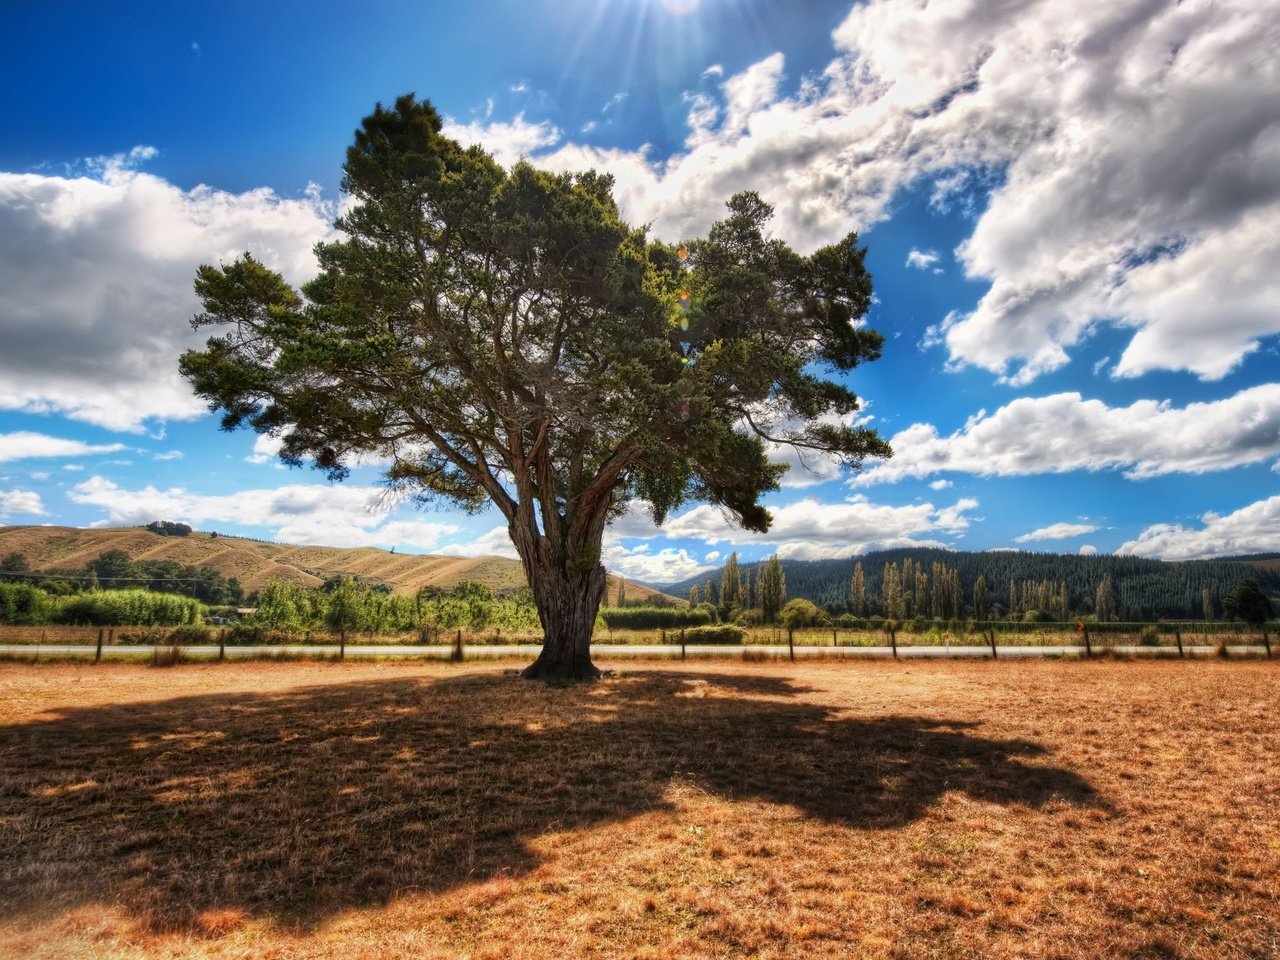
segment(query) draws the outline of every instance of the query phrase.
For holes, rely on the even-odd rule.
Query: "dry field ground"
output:
[[[1280,956],[1280,667],[1264,662],[1007,662],[624,665],[602,683],[554,689],[475,665],[276,663],[186,665],[165,669],[126,664],[0,664],[0,956],[17,958],[1138,957],[1262,958]]]

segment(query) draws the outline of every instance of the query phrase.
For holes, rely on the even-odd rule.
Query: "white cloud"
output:
[[[67,464],[62,466],[61,470],[72,472],[80,472],[84,471],[85,467],[79,464]]]
[[[924,270],[928,270],[934,267],[939,261],[939,255],[933,251],[921,251],[913,248],[909,251],[905,265],[908,267]]]
[[[945,546],[936,535],[958,536],[967,530],[972,519],[968,514],[978,506],[978,500],[964,498],[949,506],[939,508],[929,503],[892,506],[875,504],[860,495],[842,503],[823,503],[815,499],[769,508],[774,520],[769,531],[763,534],[734,528],[715,506],[701,505],[667,522],[662,530],[666,537],[695,539],[710,544],[773,544],[780,556],[797,559],[850,556],[874,550],[908,546]],[[936,536],[921,539],[926,533]]]
[[[280,542],[337,546],[409,546],[423,550],[431,550],[440,539],[458,531],[456,524],[389,519],[392,506],[383,487],[290,484],[276,489],[252,489],[217,495],[195,494],[181,487],[160,490],[151,485],[130,491],[103,477],[95,476],[73,487],[68,496],[73,502],[101,508],[107,516],[92,526],[138,525],[159,519],[181,521],[202,529],[215,523],[269,528],[272,539]]]
[[[296,284],[314,274],[313,244],[331,235],[329,223],[333,212],[313,188],[299,199],[283,199],[265,188],[236,194],[199,186],[187,192],[133,167],[155,151],[137,147],[131,154],[88,164],[91,176],[61,177],[0,172],[0,330],[5,346],[0,353],[0,409],[59,414],[112,429],[140,432],[149,418],[191,419],[207,410],[177,373],[177,359],[182,349],[203,344],[204,337],[191,331],[189,321],[200,307],[191,288],[199,263],[229,261],[248,250]]]
[[[723,77],[725,72],[724,67],[720,64],[713,64],[705,69],[701,75],[703,78],[718,77]]]
[[[562,135],[560,130],[548,121],[533,123],[525,120],[524,114],[520,113],[511,122],[493,121],[487,122],[473,121],[465,126],[450,118],[446,119],[443,126],[443,133],[465,145],[478,144],[493,155],[498,162],[508,167],[521,159],[553,145],[560,141]]]
[[[856,485],[883,483],[948,471],[985,475],[1015,476],[1081,470],[1124,469],[1127,477],[1138,479],[1177,472],[1198,474],[1261,462],[1280,454],[1280,384],[1264,384],[1220,400],[1176,408],[1165,402],[1143,400],[1126,407],[1110,407],[1098,400],[1084,400],[1078,392],[1017,399],[989,415],[982,410],[952,435],[941,437],[933,425],[917,423],[893,436],[894,459],[874,464],[850,482]]]
[[[1084,556],[1093,556],[1097,554],[1097,549],[1095,546],[1088,544],[1082,544],[1079,549],[1079,555]]]
[[[1203,515],[1201,529],[1189,529],[1179,524],[1156,524],[1145,529],[1136,539],[1123,543],[1116,553],[1121,554],[1160,558],[1172,561],[1280,551],[1280,495],[1253,503],[1224,516],[1209,512]]]
[[[704,557],[704,562],[709,563],[713,563],[719,559],[721,555],[720,551],[709,551]]]
[[[604,548],[603,561],[607,569],[628,578],[650,583],[671,583],[715,569],[711,564],[697,562],[685,549],[665,548],[651,554],[646,543],[630,548],[615,543]]]
[[[468,541],[449,544],[435,551],[436,555],[468,557],[489,556],[499,556],[517,560],[518,556],[512,543],[506,526],[496,526],[477,538]]]
[[[8,491],[0,490],[0,517],[6,517],[17,514],[26,515],[47,515],[40,496],[37,492],[15,489]]]
[[[1020,385],[1067,362],[1070,350],[1099,323],[1118,323],[1135,331],[1115,370],[1119,377],[1156,369],[1187,369],[1207,378],[1221,377],[1264,337],[1280,332],[1272,265],[1280,258],[1280,57],[1280,22],[1268,5],[1245,0],[1122,0],[1102,5],[1043,0],[980,3],[973,0],[874,0],[856,5],[835,33],[836,56],[819,75],[803,78],[795,94],[781,94],[783,59],[777,53],[730,77],[708,69],[709,90],[688,96],[690,133],[684,151],[661,161],[641,150],[599,150],[569,143],[538,162],[557,168],[601,167],[615,174],[623,212],[667,237],[693,236],[722,214],[722,200],[741,189],[758,189],[778,207],[775,230],[803,251],[884,219],[899,189],[930,180],[939,205],[997,185],[957,255],[969,275],[992,283],[975,310],[937,325],[930,340],[945,344],[953,364],[982,366]]]
[[[1016,543],[1023,543],[1046,540],[1066,539],[1094,532],[1099,529],[1096,525],[1059,522],[1013,538]]]
[[[22,459],[38,459],[112,453],[126,449],[124,445],[119,443],[97,445],[30,432],[21,431],[0,435],[0,463]]]
[[[934,481],[929,484],[930,489],[937,491],[939,491],[953,487],[953,482],[946,479],[940,479]]]
[[[283,435],[277,436],[266,434],[257,434],[255,439],[251,453],[243,459],[247,462],[260,465],[276,462],[284,440]]]
[[[170,461],[184,459],[185,453],[179,450],[170,450],[170,451],[154,454],[152,459],[159,461]]]

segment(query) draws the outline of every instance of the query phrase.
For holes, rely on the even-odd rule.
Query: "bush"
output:
[[[780,618],[783,625],[790,629],[829,625],[831,621],[824,612],[809,600],[798,598],[788,602],[781,611]]]
[[[609,629],[673,629],[683,627],[697,627],[711,624],[715,618],[714,609],[706,604],[695,607],[678,607],[662,608],[651,606],[602,609],[601,616]]]
[[[747,636],[747,631],[738,626],[730,625],[719,625],[715,626],[699,626],[685,631],[685,642],[692,644],[742,644]]]
[[[1139,644],[1142,646],[1158,646],[1160,641],[1160,634],[1156,625],[1152,624],[1147,624],[1141,628],[1139,635]]]
[[[49,596],[42,590],[24,583],[0,583],[0,623],[16,625],[41,625],[49,623],[51,619],[52,607]]]

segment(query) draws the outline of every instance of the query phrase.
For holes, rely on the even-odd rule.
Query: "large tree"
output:
[[[588,644],[606,585],[600,550],[604,528],[634,500],[646,502],[656,523],[688,499],[715,503],[747,530],[766,531],[771,518],[759,500],[785,470],[766,455],[774,444],[834,457],[850,468],[891,451],[871,430],[850,425],[859,401],[837,376],[879,355],[883,338],[861,324],[872,292],[856,234],[804,257],[766,233],[772,209],[753,193],[736,194],[706,236],[668,245],[623,222],[611,194],[612,178],[598,173],[552,174],[522,162],[506,171],[479,147],[465,148],[441,134],[441,119],[430,104],[407,95],[365,117],[347,153],[343,184],[352,204],[335,223],[343,238],[317,247],[320,273],[299,292],[252,256],[198,270],[196,290],[205,308],[192,325],[218,328],[204,350],[185,353],[180,368],[231,429],[244,425],[282,438],[281,457],[293,466],[310,460],[339,480],[355,456],[380,458],[391,486],[420,501],[441,500],[474,512],[491,504],[502,514],[534,596],[544,630],[543,651],[525,675],[552,678],[595,677]]]

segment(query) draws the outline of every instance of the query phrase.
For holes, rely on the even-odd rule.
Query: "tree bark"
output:
[[[593,568],[579,572],[565,572],[562,568],[534,565],[529,577],[544,632],[543,645],[539,657],[521,673],[525,679],[555,680],[595,680],[603,674],[591,661],[590,646],[596,616],[606,589],[605,568],[597,563]]]

